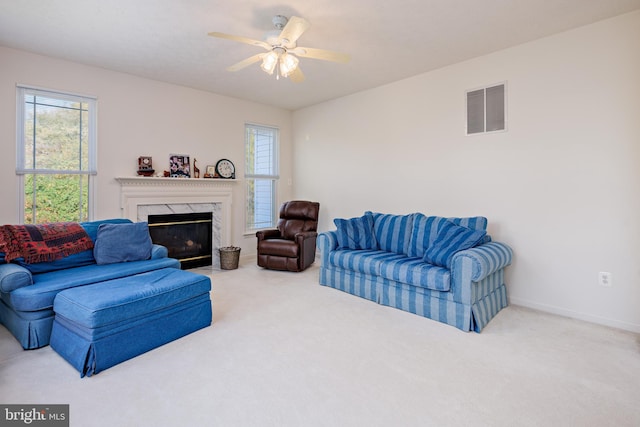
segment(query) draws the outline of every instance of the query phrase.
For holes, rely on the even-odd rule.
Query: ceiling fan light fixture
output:
[[[272,75],[278,63],[278,55],[276,52],[272,51],[268,53],[268,54],[264,56],[263,61],[261,65],[261,67],[264,71],[270,75]]]
[[[280,56],[280,72],[283,77],[287,77],[298,67],[299,59],[293,55],[285,53]]]

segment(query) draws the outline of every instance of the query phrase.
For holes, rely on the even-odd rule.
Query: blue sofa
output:
[[[321,285],[332,287],[381,304],[410,312],[454,326],[462,330],[480,332],[495,315],[508,304],[503,270],[512,262],[512,249],[505,244],[493,241],[486,233],[487,219],[483,217],[449,218],[425,215],[421,213],[398,215],[367,212],[362,217],[334,220],[337,230],[320,233],[317,241],[321,259],[319,279]]]
[[[158,245],[152,245],[150,257],[143,260],[97,264],[94,255],[94,250],[87,250],[53,261],[30,264],[15,262],[0,264],[0,321],[16,338],[25,349],[34,349],[48,345],[54,318],[53,303],[58,293],[62,290],[130,276],[163,268],[180,268],[179,260],[168,258],[168,249]],[[132,224],[129,219],[111,219],[80,223],[94,243],[98,234],[98,229],[101,224]],[[122,252],[125,248],[121,246],[115,251]]]

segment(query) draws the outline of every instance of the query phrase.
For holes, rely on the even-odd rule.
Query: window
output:
[[[245,157],[246,205],[246,221],[245,228],[247,232],[276,226],[276,187],[278,179],[278,128],[247,124],[245,128]]]
[[[466,92],[467,116],[467,135],[482,133],[501,131],[506,130],[505,106],[506,104],[506,84],[501,84]]]
[[[94,177],[96,170],[96,99],[88,97],[17,86],[17,159],[16,172],[19,176],[20,214],[23,223],[36,223],[66,221],[85,221],[93,218],[92,208]]]

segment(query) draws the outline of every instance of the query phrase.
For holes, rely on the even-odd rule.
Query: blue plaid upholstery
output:
[[[321,285],[328,286],[359,296],[383,305],[396,308],[436,320],[456,327],[464,331],[480,331],[501,309],[507,306],[507,293],[504,281],[504,268],[511,264],[513,253],[510,247],[500,242],[486,242],[476,247],[458,252],[452,257],[450,269],[429,265],[417,257],[408,257],[394,251],[366,250],[348,250],[338,249],[337,236],[335,230],[319,234],[317,242],[321,259],[319,280]],[[417,251],[422,244],[422,252],[437,233],[437,228],[447,218],[427,217],[421,214],[414,214],[415,222],[404,216],[374,214],[374,220],[379,219],[379,225],[388,230],[396,230],[400,235],[393,237],[381,233],[385,238],[385,247],[397,249],[405,245],[407,249]],[[478,230],[486,230],[486,219],[482,217],[448,219],[459,225]],[[413,241],[408,245],[407,235],[398,225],[398,221],[412,230],[408,238]],[[431,235],[434,226],[436,233]]]

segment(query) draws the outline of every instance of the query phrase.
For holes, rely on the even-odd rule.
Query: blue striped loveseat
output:
[[[483,217],[453,218],[429,216],[419,213],[400,215],[366,212],[363,218],[335,219],[337,230],[320,233],[317,240],[321,261],[319,280],[321,285],[332,287],[375,302],[433,319],[456,327],[464,331],[480,331],[507,303],[504,270],[512,261],[512,250],[507,244],[492,241],[486,233],[487,219]]]

